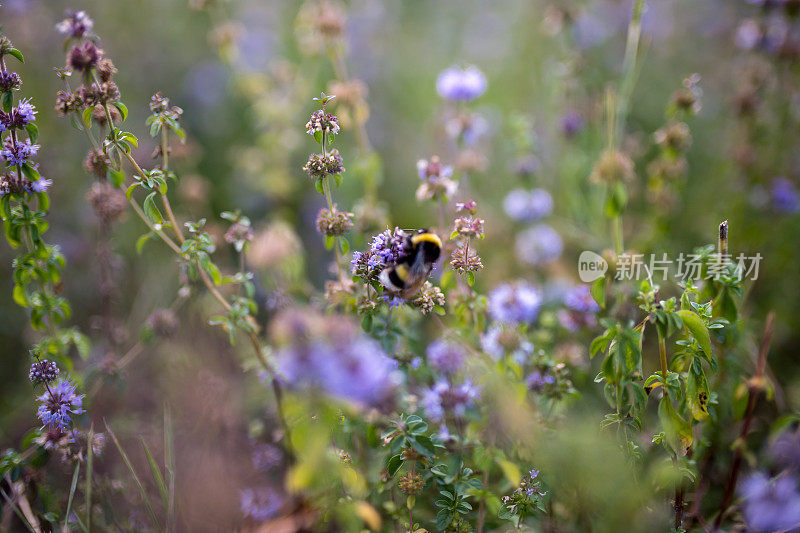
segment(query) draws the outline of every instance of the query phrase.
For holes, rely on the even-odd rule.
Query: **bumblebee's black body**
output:
[[[381,273],[380,280],[384,287],[391,291],[399,293],[401,297],[406,298],[415,294],[427,279],[435,263],[440,257],[442,245],[441,240],[437,235],[425,229],[421,229],[407,236],[406,248],[407,252],[395,265],[387,268]]]

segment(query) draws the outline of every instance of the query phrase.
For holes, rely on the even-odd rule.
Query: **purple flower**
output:
[[[741,22],[736,31],[734,41],[736,46],[744,50],[750,50],[756,47],[759,43],[761,39],[761,28],[757,21],[750,19],[746,19]]]
[[[514,189],[504,198],[503,207],[507,215],[511,218],[515,220],[531,222],[538,220],[551,214],[553,207],[553,201],[551,196],[545,189],[536,189],[529,191],[522,189]]]
[[[555,384],[555,377],[547,372],[543,373],[539,370],[536,370],[526,378],[526,382],[529,388],[535,392],[540,393],[545,391],[551,386]]]
[[[745,520],[751,531],[770,532],[784,530],[792,530],[800,526],[800,494],[795,480],[791,477],[783,475],[771,481],[764,473],[757,472],[746,479],[740,487],[740,492],[744,500],[744,514]]]
[[[319,388],[334,396],[364,405],[377,405],[391,398],[400,380],[396,361],[387,356],[377,341],[361,335],[356,327],[349,322],[329,317],[322,320],[325,330],[294,334],[290,343],[276,353],[277,368],[291,386],[299,388]],[[304,321],[311,321],[311,317],[297,316],[292,319],[305,328]]]
[[[51,184],[52,184],[52,180],[44,178],[40,178],[32,183],[31,181],[30,187],[33,192],[40,193],[46,192]]]
[[[800,471],[800,429],[793,431],[785,431],[778,436],[771,444],[769,450],[771,456],[781,467],[794,471]]]
[[[570,309],[575,311],[587,313],[595,313],[600,309],[592,296],[588,286],[584,285],[578,285],[566,291],[563,298],[565,306]]]
[[[523,365],[534,351],[534,347],[532,343],[525,338],[516,328],[505,324],[493,324],[485,334],[481,335],[481,349],[495,360],[499,360],[509,354],[515,363]]]
[[[561,132],[567,137],[574,137],[584,126],[585,122],[583,117],[577,110],[570,110],[562,118],[560,124]]]
[[[489,295],[488,311],[493,320],[504,323],[524,323],[533,322],[538,316],[542,300],[539,291],[529,284],[523,283],[512,284],[506,283],[495,288]]]
[[[30,102],[30,98],[26,99],[21,99],[15,110],[12,110],[12,114],[16,114],[18,118],[19,124],[23,127],[29,123],[35,121],[35,116],[37,112],[34,106]]]
[[[447,413],[461,418],[468,408],[475,406],[476,400],[480,399],[480,388],[472,384],[469,379],[458,385],[453,385],[444,379],[440,379],[430,388],[423,391],[422,405],[427,415],[434,420],[442,420]]]
[[[82,408],[82,400],[84,396],[76,394],[75,389],[75,385],[68,381],[61,381],[57,385],[50,387],[49,391],[38,398],[38,400],[41,404],[38,409],[37,415],[42,421],[44,426],[56,427],[62,430],[67,430],[72,421],[71,415],[80,414],[84,412]]]
[[[784,213],[791,214],[800,211],[800,196],[794,184],[789,180],[785,178],[776,178],[772,181],[771,192],[771,197],[773,206],[775,210]]]
[[[58,376],[59,370],[56,364],[52,361],[45,359],[32,364],[29,373],[29,378],[32,383],[49,383],[55,380]]]
[[[240,504],[241,510],[244,516],[258,522],[262,522],[277,515],[283,505],[284,501],[283,497],[271,488],[267,487],[260,487],[258,488],[250,488],[242,490],[240,494]]]
[[[382,294],[382,299],[387,305],[390,309],[394,309],[402,306],[406,304],[406,300],[396,295],[392,294]]]
[[[528,229],[522,232],[517,236],[516,245],[516,253],[519,259],[527,263],[534,265],[538,265],[548,263],[554,261],[560,257],[563,249],[563,242],[559,234],[552,228],[545,224],[539,224]]]
[[[418,160],[417,167],[419,178],[424,181],[431,181],[435,182],[442,178],[452,178],[453,170],[452,166],[442,164],[438,156],[432,156],[430,161],[422,159]]]
[[[71,11],[67,13],[67,17],[56,25],[56,28],[58,32],[69,36],[78,38],[83,36],[93,28],[93,22],[84,10],[78,11]]]
[[[0,151],[0,155],[6,162],[9,166],[21,166],[29,162],[31,158],[35,157],[40,147],[38,144],[32,144],[29,140],[13,142],[12,138],[7,138],[4,142],[5,149]]]
[[[468,102],[483,94],[487,88],[487,82],[485,76],[477,67],[470,66],[465,69],[454,67],[449,68],[443,71],[438,77],[436,84],[437,92],[441,97],[451,101],[457,101]]]
[[[254,467],[265,472],[268,472],[278,467],[283,459],[283,453],[279,447],[272,444],[258,444],[260,445],[255,445],[252,454],[252,459]]]
[[[465,358],[464,350],[458,345],[451,341],[440,339],[427,346],[427,356],[429,364],[434,368],[445,374],[451,375],[456,373],[462,368]]]
[[[3,70],[0,70],[0,92],[10,92],[13,90],[17,90],[21,85],[21,78],[17,73]]]

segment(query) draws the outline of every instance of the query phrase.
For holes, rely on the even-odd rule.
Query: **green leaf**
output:
[[[712,356],[712,351],[709,332],[702,319],[695,312],[686,310],[681,310],[676,312],[680,317],[684,326],[695,340],[697,341],[701,348],[708,356]]]
[[[121,170],[117,170],[109,167],[107,170],[106,176],[108,180],[113,186],[118,188],[122,186],[125,182],[125,174]],[[128,195],[128,201],[130,198]]]
[[[154,191],[149,194],[145,199],[143,206],[143,209],[148,218],[153,222],[157,224],[162,224],[164,219],[159,210],[155,202],[155,198],[158,193]]]
[[[387,471],[390,478],[394,477],[399,469],[403,465],[403,461],[401,456],[402,455],[398,454],[390,457],[387,463]]]
[[[10,92],[2,92],[2,107],[5,112],[9,114],[13,106],[13,94]]]
[[[474,286],[475,280],[475,276],[474,272],[467,272],[466,274],[466,278],[467,282],[470,287]]]
[[[23,55],[18,49],[14,48],[7,50],[8,54],[14,57],[21,62],[24,63],[24,59]]]
[[[332,250],[335,241],[335,237],[328,235],[326,235],[324,239],[325,248],[328,250]]]
[[[34,122],[29,122],[25,127],[27,133],[31,142],[31,143],[35,143],[39,136],[39,132],[38,127]]]
[[[342,254],[347,254],[350,248],[349,243],[346,238],[342,237],[338,237],[339,248]]]
[[[26,291],[22,285],[14,285],[13,291],[12,293],[13,299],[19,306],[24,307],[29,307],[30,303]]]
[[[451,523],[453,521],[454,515],[453,511],[446,509],[441,509],[437,515],[436,522],[437,527],[440,531],[444,531]]]
[[[80,471],[80,464],[79,460],[76,464],[75,472],[74,472],[71,484],[70,489],[66,511],[64,517],[64,522],[62,530],[66,531],[68,528],[69,519],[71,511],[73,499],[75,494]],[[91,445],[87,447],[91,448]]]
[[[140,440],[149,464],[153,478],[158,488],[165,508],[168,506],[168,497],[167,488],[160,470],[153,457],[144,439],[140,436]]]
[[[127,118],[128,114],[128,110],[126,106],[121,102],[115,102],[111,105],[113,105],[117,108],[120,113],[121,117],[121,121],[124,122]]]
[[[435,456],[435,447],[433,443],[429,437],[422,435],[418,435],[409,439],[412,446],[417,452],[423,455],[428,456]]]
[[[86,474],[85,497],[85,507],[87,515],[86,523],[88,530],[91,530],[92,516],[92,486],[93,464],[93,448],[91,444],[94,438],[93,426],[91,424],[88,435],[88,440],[86,464]]]
[[[318,179],[316,180],[315,181],[315,188],[319,193],[324,195],[325,193],[324,189],[323,180],[322,179]]]
[[[137,254],[141,254],[144,246],[150,239],[154,237],[154,235],[151,231],[147,233],[142,235],[136,240],[135,249]]]
[[[595,301],[601,308],[605,308],[606,301],[605,286],[606,288],[605,277],[600,277],[592,283],[590,290],[591,295]]]
[[[94,108],[92,105],[83,110],[81,117],[83,123],[87,129],[91,129],[92,124],[92,120]]]
[[[692,433],[691,424],[682,418],[673,407],[668,395],[664,395],[659,405],[658,413],[665,435],[667,442],[673,451],[681,455],[685,455],[692,442]]]
[[[126,190],[126,197],[128,201],[130,201],[133,193],[135,190],[140,184],[139,182],[135,182],[129,186]]]
[[[701,365],[691,365],[687,378],[686,398],[688,407],[694,419],[701,421],[705,419],[709,416],[708,409],[708,405],[710,394],[708,383],[703,369]]]
[[[370,332],[372,327],[373,319],[372,315],[365,315],[362,319],[361,323],[362,329],[366,332]]]

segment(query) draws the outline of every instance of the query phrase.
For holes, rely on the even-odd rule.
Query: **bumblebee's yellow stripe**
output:
[[[407,266],[404,264],[402,264],[395,267],[395,271],[400,280],[404,282],[408,279],[409,274],[409,270]]]
[[[424,233],[420,234],[416,234],[411,237],[412,244],[415,246],[421,242],[430,242],[435,244],[441,248],[442,246],[442,242],[440,238],[436,234],[432,233]]]

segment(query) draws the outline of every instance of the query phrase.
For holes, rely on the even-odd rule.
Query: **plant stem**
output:
[[[775,312],[770,312],[767,317],[754,374],[748,384],[748,401],[739,438],[736,443],[736,448],[722,502],[718,513],[713,524],[712,531],[718,531],[735,492],[739,472],[742,463],[744,451],[746,447],[746,441],[750,431],[754,412],[755,404],[759,394],[763,389],[763,379],[768,349],[772,338]]]
[[[659,347],[660,361],[663,384],[664,394],[667,394],[668,367],[666,351],[665,340],[660,330],[658,332],[658,343]]]

